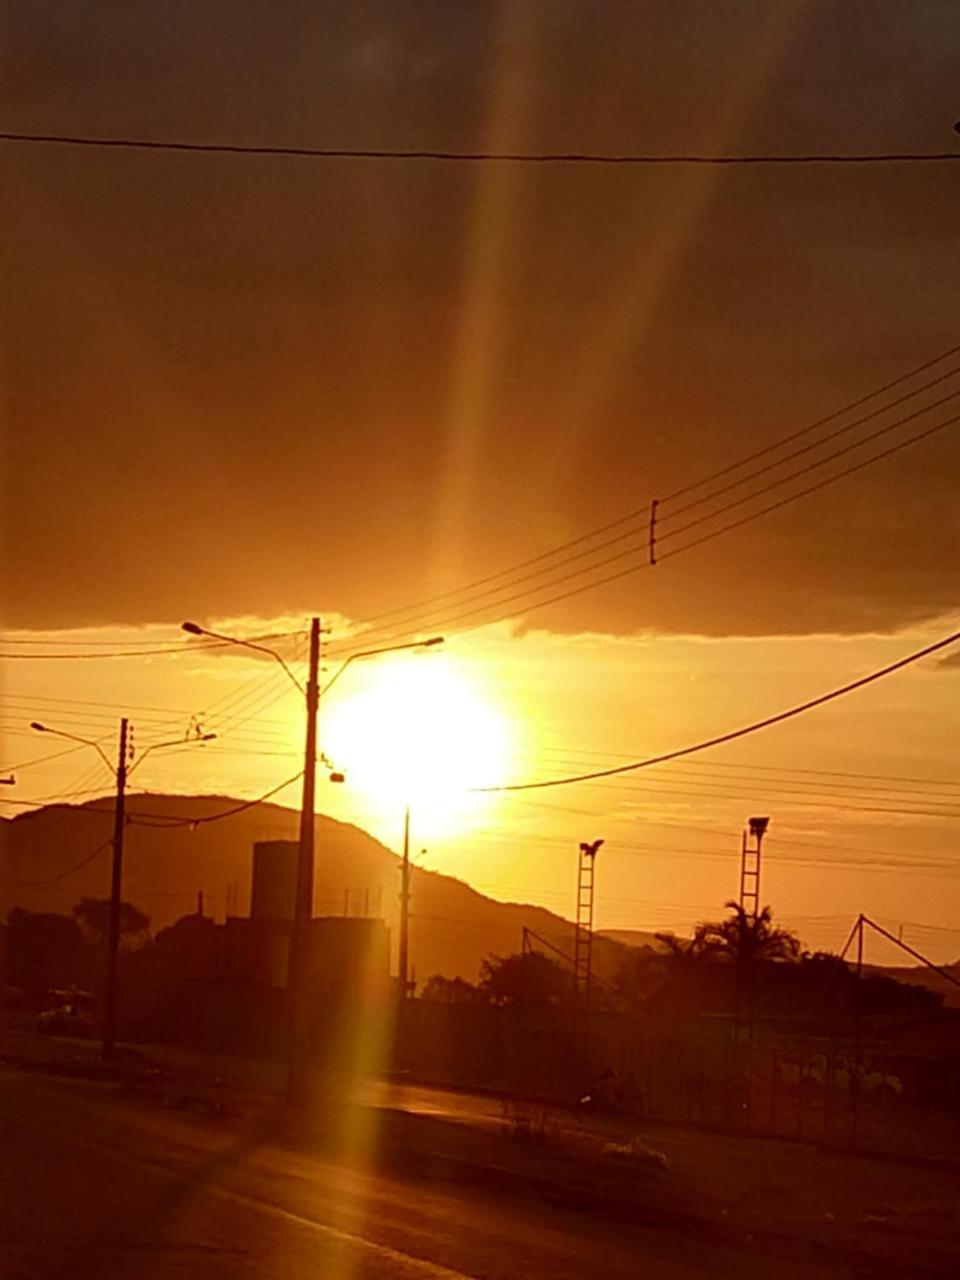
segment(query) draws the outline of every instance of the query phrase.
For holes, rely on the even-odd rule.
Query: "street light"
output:
[[[305,755],[298,845],[297,876],[293,926],[288,958],[287,989],[287,1097],[290,1102],[302,1101],[301,1045],[299,1012],[302,1002],[302,986],[313,900],[315,808],[315,776],[317,756],[317,714],[319,701],[320,617],[312,617],[310,628],[309,667],[306,688],[295,676],[279,653],[264,645],[215,632],[190,621],[182,623],[182,630],[194,636],[204,636],[264,653],[274,657],[306,699]],[[443,643],[443,637],[435,636],[426,640],[385,646],[359,651],[347,657],[324,687],[323,694],[328,693],[349,665],[356,661],[392,652],[433,647]],[[343,782],[343,774],[333,771],[330,775],[331,782]]]
[[[195,636],[204,636],[212,638],[229,645],[235,645],[266,654],[274,658],[280,665],[301,694],[305,694],[306,690],[301,682],[293,672],[280,654],[273,649],[255,642],[215,632],[201,627],[192,621],[186,621],[181,624],[182,631]]]
[[[151,752],[165,747],[182,745],[184,741],[206,742],[217,737],[214,733],[197,733],[182,739],[150,745],[131,765],[132,747],[128,743],[129,721],[125,716],[120,720],[120,731],[117,764],[113,765],[97,741],[34,721],[30,725],[31,730],[60,737],[91,747],[98,752],[116,781],[110,903],[102,1044],[102,1060],[112,1060],[116,1038],[117,985],[122,893],[122,871],[125,817],[126,784],[130,775]]]
[[[355,661],[393,652],[408,650],[424,649],[434,647],[444,643],[444,636],[435,636],[421,641],[392,645],[356,652],[345,659],[333,676],[326,684],[321,692],[327,694],[346,669]]]
[[[97,741],[93,740],[62,730],[50,727],[34,720],[29,726],[31,730],[42,733],[46,733],[89,746],[97,751],[111,773],[115,772],[114,766]]]

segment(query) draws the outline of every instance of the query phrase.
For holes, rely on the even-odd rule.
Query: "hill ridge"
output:
[[[149,914],[155,930],[194,910],[199,890],[216,918],[223,919],[230,901],[232,915],[248,913],[252,844],[260,838],[297,838],[298,811],[267,801],[249,802],[219,793],[191,794],[142,791],[128,796],[128,816],[149,820],[126,828],[123,896]],[[67,912],[81,896],[106,896],[113,813],[112,797],[98,797],[80,804],[54,804],[1,820],[0,829],[4,874],[0,886],[3,918],[12,906]],[[572,951],[573,924],[540,905],[494,900],[455,876],[416,866],[412,867],[411,960],[420,982],[434,973],[476,981],[482,960],[489,954],[508,954],[521,948],[524,927],[533,930],[563,950]],[[314,913],[337,915],[356,911],[365,894],[372,914],[382,913],[395,939],[398,915],[399,856],[358,825],[318,813]],[[597,972],[611,978],[626,952],[622,944],[597,936],[595,956]],[[62,874],[103,842],[106,846],[91,862],[68,875]],[[214,822],[202,821],[218,811],[243,805],[239,812]]]

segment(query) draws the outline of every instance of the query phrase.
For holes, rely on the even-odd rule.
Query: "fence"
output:
[[[905,1053],[882,1043],[785,1035],[736,1044],[724,1022],[696,1037],[660,1037],[648,1034],[637,1021],[611,1014],[594,1017],[588,1046],[579,1039],[569,1021],[545,1011],[411,1001],[405,1005],[399,1028],[397,1064],[417,1079],[461,1087],[492,1089],[517,1098],[535,1098],[563,1105],[588,1105],[623,1121],[678,1123],[756,1135],[810,1140],[840,1147],[891,1151],[910,1156],[960,1157],[960,1057]]]

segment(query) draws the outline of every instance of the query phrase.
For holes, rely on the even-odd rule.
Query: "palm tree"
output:
[[[773,924],[771,908],[767,905],[754,917],[748,914],[740,904],[729,900],[725,905],[730,915],[722,921],[699,924],[695,930],[691,949],[704,957],[727,961],[792,961],[800,958],[801,942],[792,932]]]

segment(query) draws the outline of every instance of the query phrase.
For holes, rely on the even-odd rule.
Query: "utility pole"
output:
[[[401,998],[406,999],[408,995],[409,939],[410,866],[409,848],[410,840],[410,807],[407,803],[404,813],[403,847],[401,869],[400,916],[398,951],[398,969]]]
[[[315,808],[315,782],[317,747],[317,720],[319,696],[320,617],[312,617],[310,626],[309,671],[306,692],[306,721],[305,750],[294,917],[289,950],[287,988],[287,1097],[290,1102],[300,1101],[303,1093],[305,1059],[304,1028],[304,973],[309,945],[309,928],[313,907]]]
[[[50,734],[83,744],[96,750],[116,781],[111,888],[109,911],[102,1048],[102,1060],[111,1061],[115,1049],[118,966],[121,928],[122,870],[125,817],[125,794],[129,773],[154,751],[169,747],[181,747],[186,742],[204,743],[217,737],[212,733],[203,733],[198,725],[183,738],[151,744],[139,753],[136,764],[128,765],[133,756],[132,732],[126,717],[120,720],[120,734],[117,764],[115,768],[98,742],[36,721],[30,723],[31,730]]]
[[[304,1018],[305,983],[313,902],[315,806],[315,776],[317,757],[317,716],[319,697],[320,617],[312,617],[310,626],[309,677],[305,688],[279,652],[264,645],[207,629],[192,621],[184,621],[180,627],[189,634],[208,637],[270,655],[277,661],[306,700],[306,733],[295,903],[288,958],[286,1028],[287,1097],[291,1103],[304,1101],[306,1041]],[[352,662],[402,650],[430,648],[443,643],[442,635],[424,640],[385,646],[351,653],[326,684],[323,692],[327,695]],[[343,783],[344,775],[334,770],[329,774],[331,783]]]
[[[117,983],[120,937],[123,851],[124,839],[128,744],[128,719],[121,718],[117,765],[110,903],[102,1051],[102,1061],[107,1062],[113,1060],[116,1038]]]

